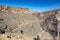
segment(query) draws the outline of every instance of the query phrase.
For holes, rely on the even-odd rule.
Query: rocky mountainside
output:
[[[40,21],[40,28],[41,26],[44,31],[49,33],[53,38],[56,37],[60,38],[60,9],[58,10],[47,11],[45,12],[40,13],[36,14],[38,13],[33,13],[33,15],[35,15]]]
[[[60,10],[55,10],[43,12],[39,13],[40,12],[32,12],[27,8],[18,8],[6,6],[0,6],[0,39],[3,40],[58,40],[60,37]]]

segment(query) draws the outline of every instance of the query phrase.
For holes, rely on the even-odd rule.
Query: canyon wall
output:
[[[39,37],[41,40],[58,40],[60,38],[60,10],[52,10],[52,11],[46,11],[46,12],[31,12],[28,8],[15,8],[15,7],[9,7],[9,6],[0,6],[0,38],[1,40],[36,40],[34,38],[36,38]],[[10,35],[9,37],[8,35]],[[18,36],[19,35],[19,36]],[[13,36],[14,36],[14,37]],[[26,37],[26,38],[25,38]],[[12,38],[13,38],[13,39]],[[17,39],[18,38],[18,39]],[[38,39],[37,39],[38,40]]]

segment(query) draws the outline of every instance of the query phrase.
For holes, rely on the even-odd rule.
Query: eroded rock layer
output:
[[[0,6],[0,39],[2,40],[58,40],[60,37],[60,10],[56,10],[44,12],[38,13],[40,12],[29,12],[31,11],[27,8],[16,8],[5,6]],[[13,36],[14,36],[14,37],[13,38]],[[4,39],[4,37],[5,37],[5,38]],[[19,39],[17,39],[17,38],[18,38]]]

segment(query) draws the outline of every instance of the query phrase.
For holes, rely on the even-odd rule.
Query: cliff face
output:
[[[9,40],[30,40],[31,39],[31,40],[34,40],[34,38],[36,38],[37,35],[38,35],[38,39],[39,39],[39,36],[41,40],[54,40],[55,39],[55,40],[59,38],[59,34],[58,33],[60,32],[60,10],[53,10],[53,11],[42,12],[42,13],[34,12],[33,13],[29,11],[29,9],[28,8],[13,8],[13,7],[8,7],[8,6],[0,6],[0,34],[2,34],[0,35],[0,38],[1,40],[8,40],[9,39]],[[21,36],[17,36],[17,35],[21,35]],[[11,36],[8,36],[8,35],[11,35]],[[3,34],[3,36],[1,36]],[[8,39],[7,36],[8,36]],[[26,39],[25,36],[26,36]],[[14,39],[11,38],[14,38]],[[46,34],[48,34],[46,35]],[[13,37],[13,36],[15,36]],[[6,37],[4,38],[4,37]],[[15,37],[17,37],[15,38]],[[15,33],[15,34],[14,33]],[[10,38],[9,38],[10,37]],[[18,38],[18,39],[17,39]]]
[[[53,10],[51,11],[43,12],[39,14],[40,13],[36,14],[38,13],[32,14],[35,15],[40,21],[40,28],[41,26],[43,31],[44,29],[44,31],[49,33],[53,38],[55,37],[56,38],[57,37],[60,38],[60,14],[60,10]],[[59,36],[59,37],[58,37],[58,36]]]

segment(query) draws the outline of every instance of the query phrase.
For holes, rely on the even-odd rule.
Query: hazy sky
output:
[[[31,10],[35,11],[39,11],[40,12],[52,10],[56,9],[60,9],[60,0],[0,0],[0,5],[5,5],[15,7],[28,8]]]

